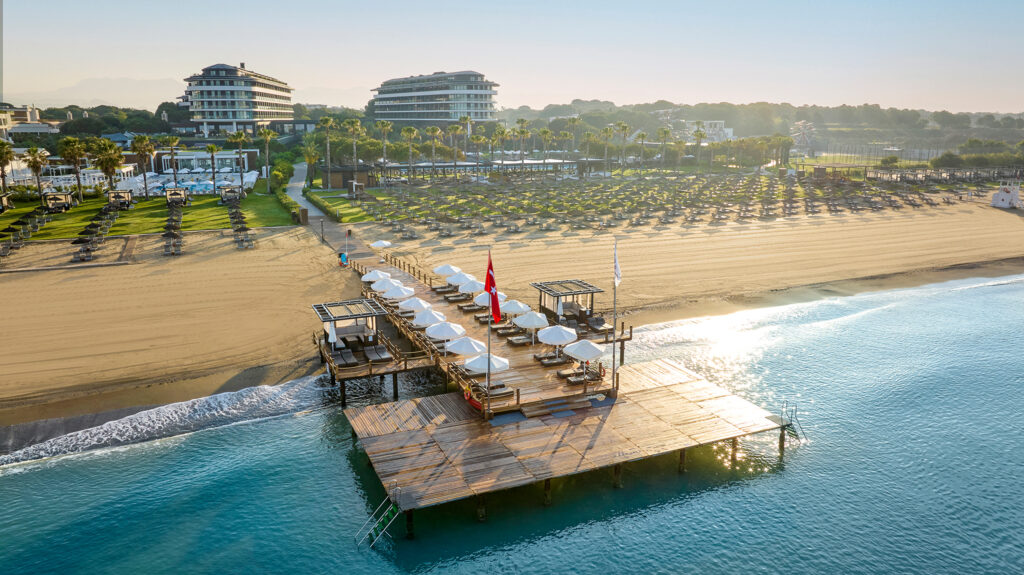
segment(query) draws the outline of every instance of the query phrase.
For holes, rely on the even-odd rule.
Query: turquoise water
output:
[[[314,378],[229,394],[146,412],[6,457],[0,471],[0,573],[217,573],[234,571],[312,573],[470,572],[474,573],[725,572],[855,573],[1024,572],[1024,400],[1020,334],[1024,319],[1024,276],[996,280],[967,280],[665,324],[641,330],[627,352],[627,362],[670,356],[774,412],[785,403],[797,404],[806,442],[791,446],[780,463],[773,434],[743,442],[739,469],[729,469],[726,451],[704,447],[688,460],[691,472],[678,476],[672,456],[626,466],[623,490],[612,489],[608,470],[554,481],[554,505],[544,508],[539,485],[489,497],[487,524],[477,524],[472,501],[416,512],[416,540],[403,540],[404,527],[395,528],[396,540],[373,550],[356,549],[351,536],[384,494],[364,455],[353,444],[344,416]],[[356,403],[383,401],[390,389],[367,381],[354,394]],[[405,396],[441,391],[437,382],[420,376],[402,382]],[[63,453],[72,454],[19,463],[13,461]]]

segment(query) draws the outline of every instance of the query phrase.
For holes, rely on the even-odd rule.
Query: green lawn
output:
[[[4,229],[11,225],[11,223],[28,214],[36,208],[38,204],[30,201],[20,201],[15,203],[16,207],[0,215],[0,230]]]
[[[117,220],[110,228],[109,235],[124,235],[154,233],[162,233],[168,213],[165,199],[161,196],[147,200],[140,199],[133,210],[122,211]],[[105,199],[89,199],[68,212],[54,215],[52,221],[31,236],[30,240],[59,239],[71,239],[77,236],[106,203]],[[191,205],[183,209],[182,230],[226,229],[230,227],[227,207],[218,204],[218,196],[198,196]],[[249,194],[241,204],[249,228],[292,225],[290,213],[272,196]],[[24,214],[31,211],[36,206],[25,203],[13,210],[0,216],[0,230]]]
[[[339,194],[335,191],[333,192],[310,192],[307,194],[317,196],[339,214],[341,222],[354,222],[369,221],[373,219],[370,215],[365,212],[361,206],[357,206],[351,201],[347,199],[334,197],[324,197]]]

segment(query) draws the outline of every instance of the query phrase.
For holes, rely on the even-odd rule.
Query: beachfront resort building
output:
[[[291,101],[292,88],[286,83],[275,78],[246,69],[245,63],[236,66],[217,64],[204,68],[201,73],[186,78],[188,85],[185,95],[196,131],[208,135],[216,131],[235,132],[240,130],[252,133],[274,121],[293,120],[293,109]]]
[[[388,120],[398,124],[441,124],[458,122],[459,118],[467,116],[475,122],[486,122],[495,121],[495,98],[497,84],[486,79],[483,74],[473,71],[439,72],[428,75],[413,76],[388,80],[374,90],[373,105],[374,117],[379,120]]]

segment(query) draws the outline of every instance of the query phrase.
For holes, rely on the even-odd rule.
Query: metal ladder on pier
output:
[[[386,535],[391,536],[386,532],[390,526],[401,514],[401,510],[397,504],[401,491],[396,482],[392,482],[391,488],[388,494],[362,526],[357,531],[354,537],[357,547],[361,546],[363,542],[369,540],[369,547],[372,548],[380,538]]]

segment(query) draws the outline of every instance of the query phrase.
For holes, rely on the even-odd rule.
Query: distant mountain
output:
[[[3,101],[18,105],[31,104],[41,108],[52,107],[60,107],[73,104],[85,107],[108,105],[153,110],[162,102],[173,101],[184,93],[185,82],[168,78],[154,79],[112,78],[88,78],[70,86],[48,91],[40,91],[9,89],[2,94]]]

